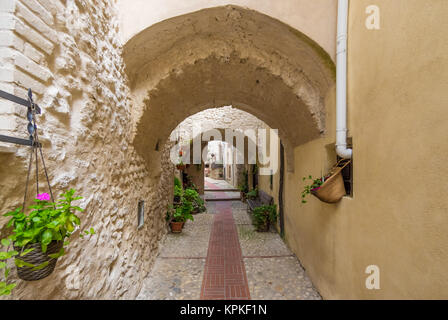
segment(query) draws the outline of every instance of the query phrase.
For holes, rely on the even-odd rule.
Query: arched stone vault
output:
[[[165,142],[171,133],[181,121],[191,115],[208,108],[232,105],[254,115],[273,128],[278,129],[289,159],[288,164],[292,164],[293,148],[316,138],[325,133],[324,97],[334,83],[334,65],[328,54],[309,38],[279,21],[252,10],[234,6],[226,6],[207,9],[169,19],[156,24],[139,33],[124,46],[124,57],[133,95],[134,144],[137,150],[147,160],[148,166],[154,174],[158,174],[156,145]]]

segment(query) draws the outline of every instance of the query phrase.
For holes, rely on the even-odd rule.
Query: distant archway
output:
[[[154,177],[160,173],[158,145],[165,142],[174,128],[185,118],[202,110],[227,105],[231,105],[255,115],[271,127],[279,130],[279,135],[284,145],[289,170],[293,170],[293,153],[294,147],[320,137],[325,131],[325,114],[324,99],[328,91],[334,84],[334,65],[328,54],[313,41],[300,32],[277,20],[252,10],[234,6],[226,6],[202,10],[163,21],[144,30],[128,41],[124,49],[124,58],[134,100],[134,147],[146,160],[148,168]]]

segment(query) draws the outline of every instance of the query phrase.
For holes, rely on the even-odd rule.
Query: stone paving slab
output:
[[[244,258],[244,264],[245,264],[251,298],[257,300],[320,300],[321,298],[306,275],[305,272],[295,257],[284,257],[280,258],[263,258],[259,259],[251,258]]]
[[[236,201],[227,201],[223,202],[206,202],[207,213],[197,214],[194,222],[188,221],[181,234],[167,234],[163,240],[161,252],[156,261],[137,299],[201,299],[201,290],[208,290],[203,292],[203,298],[217,299],[247,296],[252,299],[321,299],[299,262],[275,231],[263,233],[256,232],[252,225],[250,216],[246,211],[246,204]],[[218,225],[214,225],[214,219],[227,212],[223,219],[235,222]],[[223,254],[219,254],[219,249],[225,243],[236,248],[240,247],[241,253],[236,250],[224,250]],[[225,229],[212,239],[211,230],[216,227]],[[222,273],[227,280],[224,293],[219,286],[225,283]],[[242,285],[242,275],[246,276],[246,285]],[[244,292],[243,287],[247,288],[249,292]],[[204,276],[207,269],[209,276]]]
[[[205,200],[209,200],[209,201],[213,200],[226,199],[234,199],[239,200],[240,198],[240,192],[219,192],[205,191],[204,196],[205,196]]]
[[[240,201],[233,201],[232,203],[232,207],[233,215],[235,222],[238,225],[252,225],[252,221],[250,216],[247,212],[247,204],[243,203]]]
[[[203,276],[203,272],[205,264],[205,259],[165,259],[157,258],[154,266],[149,276],[146,280],[140,293],[137,297],[137,300],[197,300],[200,298],[201,286]]]
[[[235,189],[235,187],[233,186],[225,180],[221,180],[213,179],[209,177],[205,177],[204,184],[206,189]]]
[[[184,226],[182,233],[178,234],[168,233],[164,239],[161,248],[160,257],[200,257],[205,258],[207,254],[208,243],[210,236],[211,225],[213,221],[213,215],[204,213],[194,215],[194,221],[187,221]]]
[[[294,255],[285,244],[278,234],[274,231],[266,232],[259,232],[255,231],[255,227],[251,225],[237,225],[238,234],[241,247],[242,251],[244,257],[249,256],[283,256]]]

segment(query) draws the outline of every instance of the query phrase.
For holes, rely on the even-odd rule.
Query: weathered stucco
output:
[[[0,40],[1,77],[0,88],[26,98],[24,88],[32,87],[37,101],[43,109],[43,114],[37,118],[53,191],[58,195],[70,187],[85,198],[79,204],[86,210],[82,215],[82,228],[93,226],[97,233],[89,240],[80,240],[76,232],[68,249],[68,255],[60,259],[54,273],[47,278],[36,282],[19,281],[12,298],[29,299],[118,298],[134,298],[139,292],[142,280],[148,273],[158,249],[158,241],[166,230],[164,219],[166,200],[171,191],[171,164],[157,182],[149,182],[143,160],[135,153],[131,144],[131,108],[117,32],[116,12],[107,1],[64,1],[23,1],[2,1]],[[2,214],[22,204],[29,148],[5,146],[0,153],[0,207]],[[22,107],[2,101],[2,133],[26,137],[26,124]],[[145,200],[145,225],[137,231],[137,200]],[[166,150],[161,161],[169,159]],[[1,216],[0,225],[8,220]]]
[[[299,30],[311,38],[324,49],[334,61],[335,55],[336,40],[335,36],[336,22],[337,0],[283,0],[279,1],[265,0],[234,0],[230,2],[225,0],[192,0],[186,1],[164,0],[132,0],[132,6],[128,0],[117,0],[119,12],[120,34],[124,44],[144,29],[164,20],[196,11],[204,9],[232,4],[238,6],[252,9],[281,21],[296,30]]]
[[[427,2],[415,0],[375,1],[381,11],[381,30],[370,31],[365,27],[365,9],[372,1],[350,1],[349,23],[348,76],[349,81],[348,96],[349,136],[353,138],[353,183],[354,191],[353,198],[347,197],[337,204],[325,204],[312,197],[307,204],[301,204],[302,177],[310,175],[318,176],[335,162],[334,144],[335,140],[335,92],[330,92],[326,101],[327,136],[295,148],[294,173],[285,173],[285,222],[287,242],[297,255],[322,296],[327,299],[448,299],[446,268],[448,261],[448,189],[446,160],[448,156],[447,132],[448,104],[447,60],[448,42],[440,39],[446,39],[448,3],[443,0]],[[368,265],[377,265],[380,269],[380,290],[368,290],[365,285],[367,275],[365,271]],[[269,191],[269,177],[263,177],[260,183],[263,189]],[[278,189],[273,192],[278,203]]]

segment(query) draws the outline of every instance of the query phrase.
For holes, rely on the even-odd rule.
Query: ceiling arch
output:
[[[139,33],[124,46],[124,57],[134,101],[133,117],[134,121],[134,146],[151,164],[151,154],[156,144],[167,139],[176,126],[190,115],[209,108],[231,105],[254,115],[271,127],[278,130],[289,159],[291,159],[294,147],[317,138],[325,132],[325,116],[324,99],[328,91],[334,84],[334,64],[323,49],[306,36],[277,20],[252,10],[234,6],[226,6],[202,10],[163,21]]]

